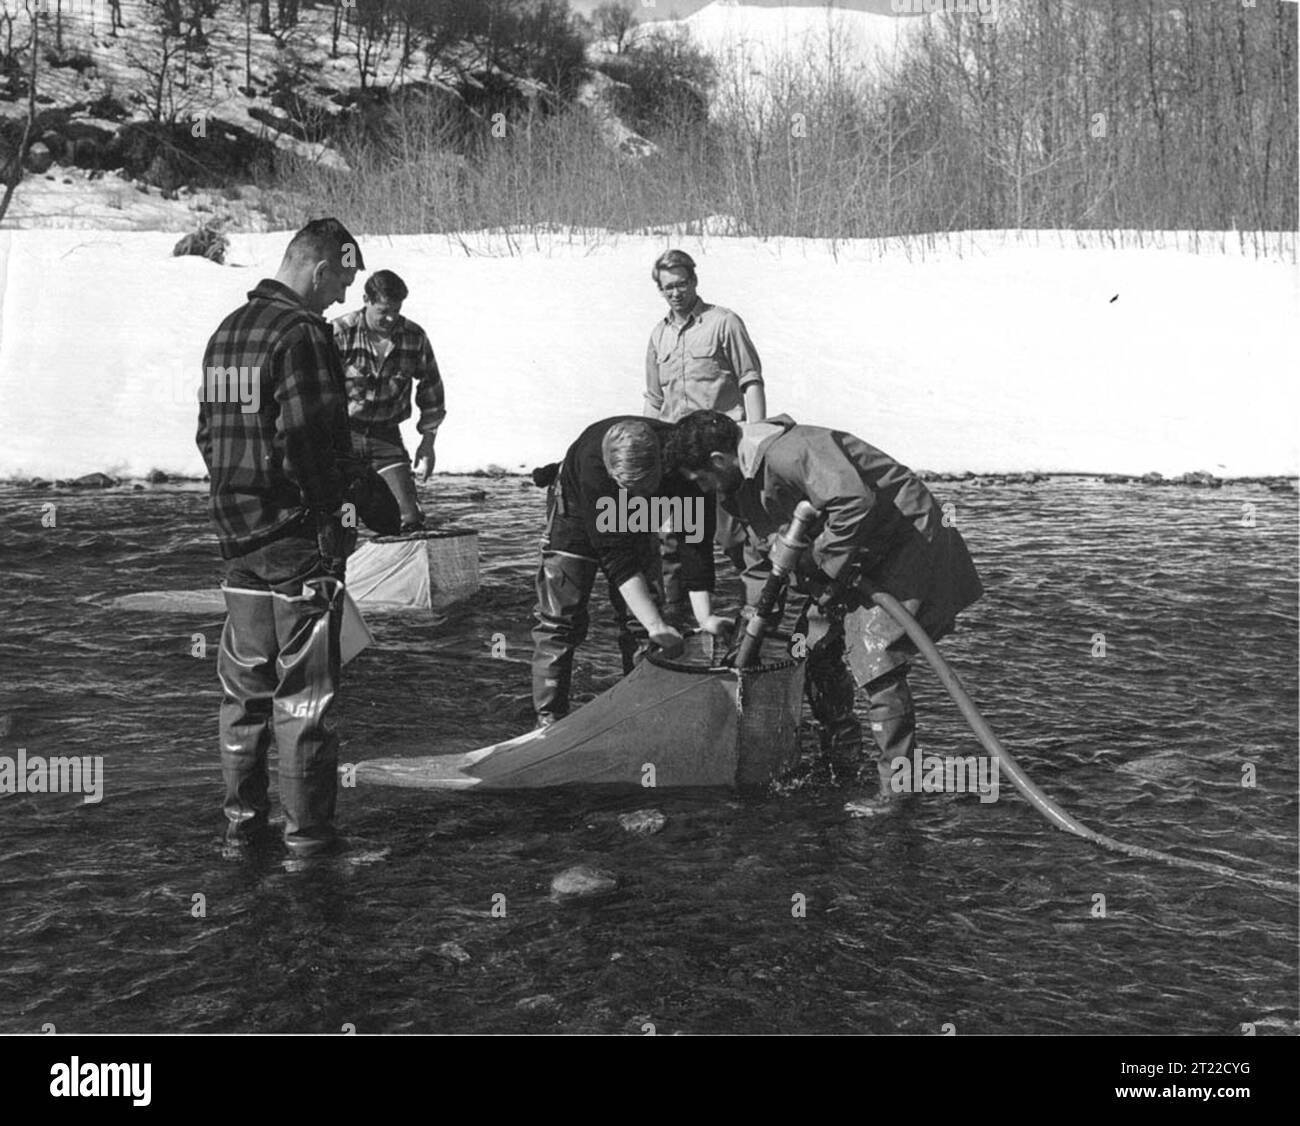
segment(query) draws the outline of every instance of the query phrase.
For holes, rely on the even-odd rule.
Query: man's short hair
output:
[[[308,223],[294,235],[285,251],[284,260],[299,265],[312,264],[322,261],[328,262],[333,269],[354,269],[360,271],[365,269],[361,251],[355,239],[342,223],[333,218],[320,218]]]
[[[687,271],[691,280],[696,282],[695,262],[686,252],[675,249],[664,252],[657,258],[652,269],[652,278],[658,286],[659,282],[659,274],[661,270],[683,270]]]
[[[740,426],[727,415],[711,410],[700,410],[691,413],[678,422],[669,439],[667,457],[674,466],[692,471],[709,468],[711,454],[715,451],[730,454],[736,454],[741,434]]]
[[[605,433],[601,446],[602,458],[607,472],[620,487],[630,490],[658,488],[662,475],[661,455],[658,437],[648,423],[638,420],[626,420],[615,423]]]
[[[390,270],[375,271],[366,281],[363,292],[366,300],[375,304],[399,304],[405,301],[409,293],[408,288],[400,277]]]

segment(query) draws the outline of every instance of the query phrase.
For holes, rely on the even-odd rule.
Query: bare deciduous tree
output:
[[[613,41],[615,54],[621,54],[629,36],[638,23],[636,16],[630,5],[614,0],[609,0],[597,7],[593,13],[594,26],[599,35]]]
[[[28,106],[23,131],[17,147],[10,155],[7,163],[3,170],[3,193],[0,197],[0,222],[4,218],[22,176],[22,164],[36,119],[37,82],[39,51],[39,23],[33,10],[31,0],[25,0],[25,8],[31,18],[30,58],[28,80]]]

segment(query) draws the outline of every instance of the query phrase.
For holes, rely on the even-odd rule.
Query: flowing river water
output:
[[[221,618],[122,612],[110,601],[133,591],[214,587],[219,569],[200,485],[70,492],[0,487],[0,754],[103,756],[103,801],[67,794],[0,794],[0,1032],[340,1032],[554,1032],[939,1033],[1237,1034],[1297,1031],[1296,895],[1110,853],[1049,827],[1004,780],[996,803],[967,794],[929,795],[899,818],[850,821],[829,784],[780,793],[579,790],[490,795],[360,787],[340,791],[340,826],[352,844],[343,857],[302,862],[274,850],[234,859],[222,850],[215,653]],[[1191,490],[1060,478],[1028,486],[970,481],[932,486],[954,509],[988,591],[941,647],[1002,739],[1040,787],[1088,825],[1123,840],[1294,880],[1297,856],[1297,503],[1255,484]],[[543,495],[522,480],[443,477],[426,492],[426,508],[480,532],[482,593],[443,617],[374,617],[375,646],[347,669],[334,716],[346,761],[491,744],[531,727],[527,660]],[[933,674],[920,663],[912,676],[924,749],[941,755],[981,753]],[[614,683],[619,661],[601,584],[576,680],[580,700]],[[617,875],[619,893],[597,902],[559,903],[549,895],[552,876],[578,863]],[[668,819],[655,836],[625,834],[616,814],[652,806]],[[514,660],[493,659],[494,634]]]

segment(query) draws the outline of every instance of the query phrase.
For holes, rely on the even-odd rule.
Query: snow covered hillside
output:
[[[1048,233],[957,235],[919,257],[916,244],[840,243],[835,256],[820,241],[678,240],[699,262],[701,296],[741,313],[762,356],[771,412],[852,430],[914,467],[942,471],[1210,472],[1220,476],[1296,474],[1300,352],[1295,265],[1227,251],[1192,254],[1164,235],[1165,249],[1107,249],[1094,236]],[[235,234],[226,268],[196,257],[170,258],[173,233],[0,230],[0,477],[204,473],[193,439],[200,358],[209,333],[261,277],[275,273],[287,234]],[[412,290],[404,311],[428,330],[444,372],[449,415],[439,439],[439,471],[467,471],[496,464],[514,472],[558,457],[584,426],[605,415],[641,411],[645,341],[664,307],[647,273],[663,237],[573,238],[558,234],[513,240],[470,236],[468,244],[433,236],[362,239],[368,265],[401,273]],[[361,304],[361,277],[344,305],[330,316]]]
[[[793,84],[806,90],[833,68],[841,82],[867,81],[877,76],[919,30],[923,21],[855,9],[820,5],[769,7],[715,1],[684,19],[645,21],[635,35],[688,34],[690,42],[713,57],[719,70],[713,105],[714,114],[758,113],[777,89]]]

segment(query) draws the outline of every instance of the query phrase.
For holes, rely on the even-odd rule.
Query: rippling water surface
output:
[[[1296,896],[1106,852],[1050,828],[1004,781],[1000,801],[929,795],[912,814],[881,822],[845,820],[835,789],[810,787],[787,796],[709,792],[446,794],[365,787],[340,791],[340,824],[353,843],[346,857],[318,862],[222,856],[215,655],[220,618],[133,614],[108,607],[120,593],[215,586],[219,567],[199,488],[63,493],[0,490],[0,754],[103,755],[107,781],[100,805],[69,795],[0,795],[0,1031],[121,1032],[167,1031],[472,1032],[831,1032],[1094,1033],[1296,1032]],[[1295,497],[1248,485],[1196,491],[1061,480],[1035,485],[944,485],[989,591],[942,646],[991,723],[1034,780],[1085,823],[1119,838],[1283,878],[1295,878],[1297,811],[1297,509]],[[346,760],[489,744],[530,727],[528,666],[491,659],[491,635],[505,634],[511,657],[526,660],[542,495],[519,480],[438,479],[428,498],[437,514],[480,530],[483,593],[442,620],[375,618],[376,646],[348,669],[335,716]],[[934,675],[921,666],[912,677],[927,752],[980,753]],[[549,898],[552,875],[579,862],[611,870],[623,883],[614,899],[571,907]],[[580,653],[578,687],[587,696],[613,683],[618,661],[600,590],[592,639]],[[668,816],[667,829],[651,838],[623,834],[615,815],[650,804]],[[55,528],[41,526],[45,503],[57,504]]]

